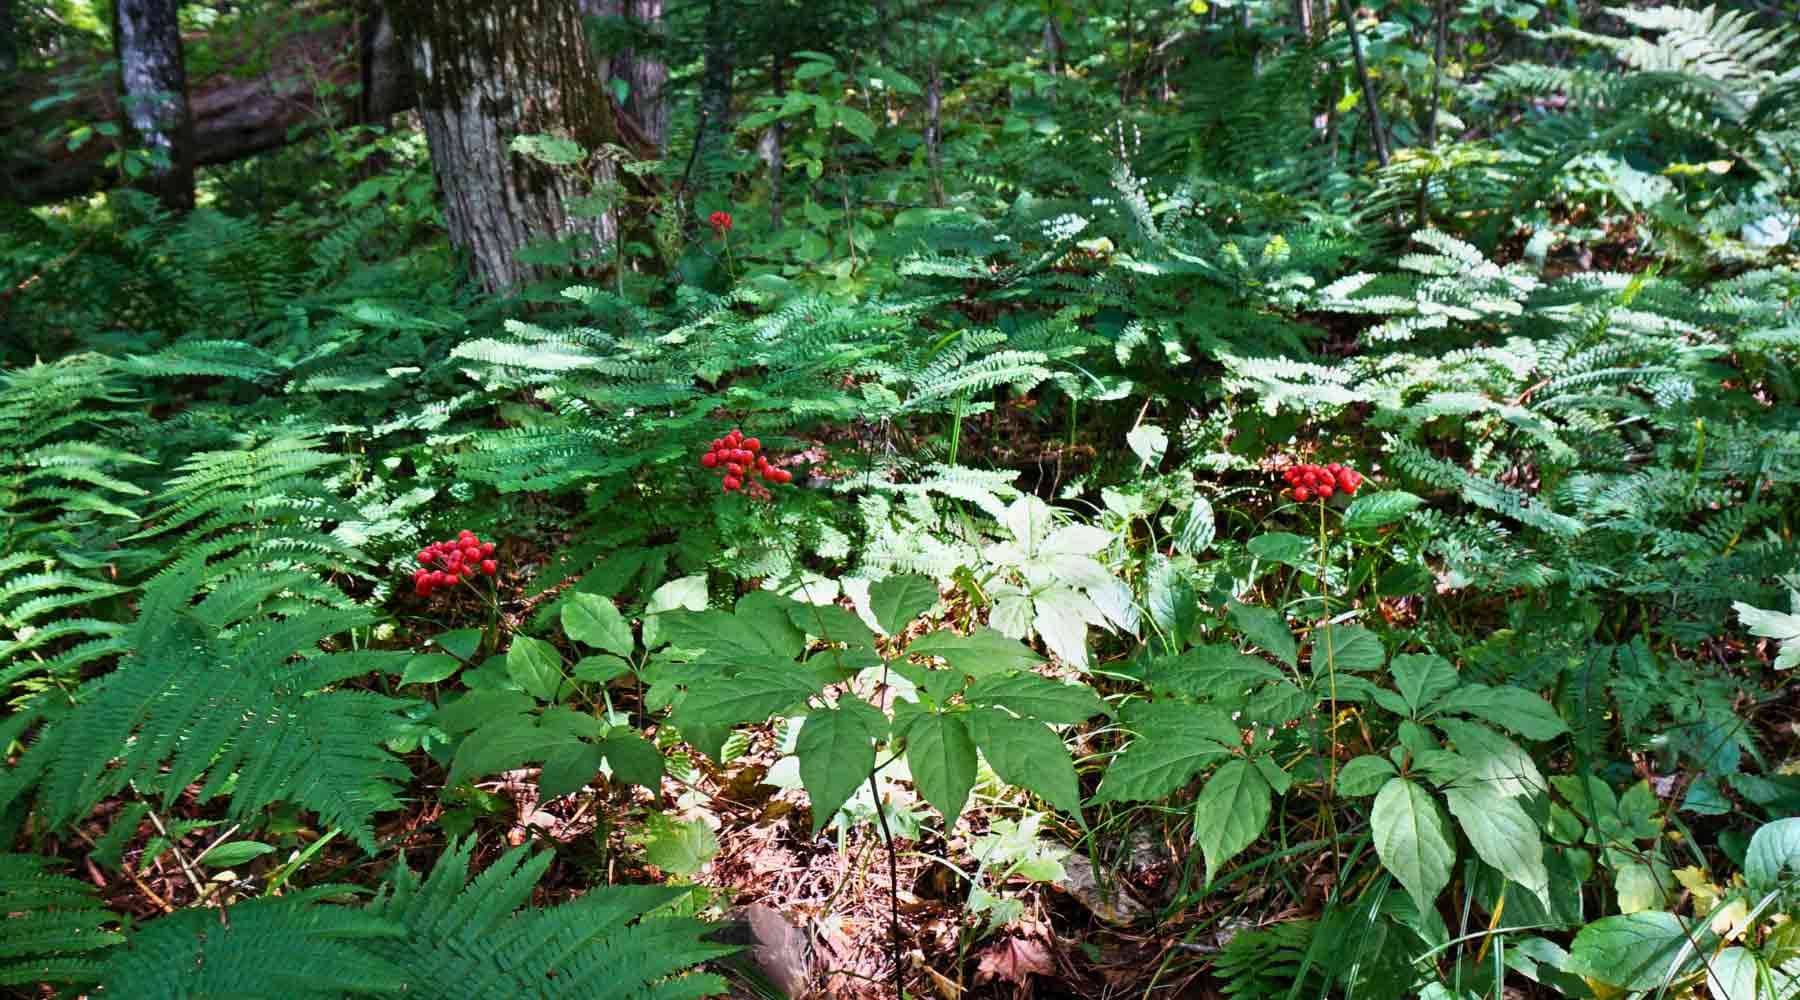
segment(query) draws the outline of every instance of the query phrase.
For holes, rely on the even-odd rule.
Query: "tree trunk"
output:
[[[10,75],[17,67],[18,50],[16,21],[11,0],[0,0],[0,78]]]
[[[115,0],[113,35],[119,66],[125,118],[137,143],[155,157],[141,180],[142,186],[170,208],[181,212],[194,206],[193,122],[188,99],[176,0]]]
[[[768,163],[770,183],[770,213],[772,229],[781,230],[783,213],[782,196],[782,182],[785,165],[783,144],[784,132],[781,119],[777,119],[770,124],[768,135]],[[771,72],[774,95],[779,99],[785,98],[785,53],[777,52],[772,55],[772,68]]]
[[[670,113],[666,95],[669,71],[667,65],[656,53],[634,49],[621,54],[619,62],[613,69],[612,77],[624,80],[628,86],[626,111],[642,128],[645,137],[655,145],[659,153],[666,151]],[[653,30],[659,30],[664,14],[664,0],[627,0],[627,17]]]
[[[683,179],[683,188],[703,187],[711,172],[710,161],[721,155],[729,145],[734,80],[732,34],[727,19],[729,0],[710,0],[704,28],[707,40],[703,61],[699,116],[694,143]],[[697,162],[702,164],[700,178],[697,182],[692,175]]]
[[[482,281],[491,291],[515,288],[540,273],[516,257],[531,242],[544,238],[587,237],[593,254],[614,241],[615,221],[611,212],[596,218],[571,216],[564,207],[567,200],[613,182],[615,172],[611,157],[591,154],[581,168],[554,169],[508,151],[511,140],[521,134],[552,134],[570,139],[592,154],[621,140],[596,57],[586,39],[575,0],[389,0],[396,26],[411,50],[422,117],[453,244],[470,253]]]
[[[939,51],[934,47],[931,57],[926,94],[926,118],[923,138],[931,180],[934,207],[944,208],[945,198],[941,167],[941,81]]]

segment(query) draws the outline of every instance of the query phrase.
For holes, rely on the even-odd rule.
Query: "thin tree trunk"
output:
[[[0,78],[9,75],[17,68],[18,53],[16,21],[11,0],[0,0]]]
[[[784,167],[783,126],[781,119],[777,119],[770,124],[768,132],[768,161],[770,192],[770,202],[769,209],[772,229],[781,229],[783,212],[782,195],[782,183]],[[780,100],[786,97],[785,73],[785,53],[777,52],[772,55],[771,77],[774,95]]]
[[[1050,73],[1054,75],[1060,75],[1064,42],[1055,24],[1054,18],[1046,15],[1043,25],[1043,44]]]
[[[941,87],[939,51],[934,47],[931,58],[926,95],[926,122],[923,136],[931,176],[934,206],[944,208],[945,198],[941,166]]]
[[[1367,117],[1370,124],[1371,140],[1379,164],[1383,167],[1388,166],[1389,158],[1387,140],[1382,124],[1373,84],[1368,74],[1350,0],[1340,0],[1340,10],[1351,44],[1354,67],[1361,84]]]
[[[731,127],[731,111],[733,96],[734,55],[730,28],[725,19],[727,12],[723,9],[728,0],[710,0],[706,24],[707,45],[704,52],[700,101],[701,118],[696,139],[696,153],[702,159],[716,156],[727,145]]]
[[[1294,10],[1296,29],[1299,34],[1303,44],[1309,44],[1313,41],[1314,23],[1312,0],[1294,0]]]
[[[193,125],[183,61],[176,0],[115,0],[113,35],[119,67],[125,119],[137,144],[155,157],[140,183],[170,209],[184,211],[194,206]]]
[[[575,3],[563,0],[389,0],[397,27],[411,49],[422,116],[453,244],[469,253],[484,284],[493,291],[514,288],[540,273],[516,258],[519,251],[541,238],[587,237],[594,255],[613,242],[617,230],[612,212],[597,218],[567,214],[565,201],[612,183],[616,174],[610,158],[590,156],[585,171],[552,168],[508,151],[512,138],[524,134],[554,134],[571,140],[590,152],[620,141],[617,124]]]
[[[1448,5],[1442,0],[1437,0],[1431,103],[1424,131],[1425,145],[1435,147],[1438,135],[1438,119],[1441,106],[1441,94],[1442,72],[1445,55],[1448,13]]]
[[[414,102],[411,75],[408,71],[408,62],[388,12],[379,3],[364,3],[358,41],[359,53],[358,66],[361,84],[356,111],[358,122],[377,123],[389,117],[397,110],[411,107]]]

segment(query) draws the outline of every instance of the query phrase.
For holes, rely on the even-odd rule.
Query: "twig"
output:
[[[174,837],[170,836],[166,828],[154,810],[148,810],[147,815],[160,834],[170,842],[170,849],[184,873],[189,880],[197,894],[202,894],[204,890],[204,885]]]

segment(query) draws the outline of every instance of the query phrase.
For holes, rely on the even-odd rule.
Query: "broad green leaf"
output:
[[[1456,690],[1445,708],[1480,718],[1532,740],[1548,740],[1567,732],[1569,728],[1550,704],[1534,692],[1516,686],[1504,685],[1493,687],[1477,684],[1464,684]]]
[[[1400,520],[1423,503],[1422,498],[1403,491],[1386,491],[1366,494],[1356,497],[1345,510],[1343,524],[1345,530],[1357,530],[1377,528]]]
[[[1077,606],[1092,607],[1091,602],[1077,592],[1060,588],[1054,588],[1035,598],[1033,625],[1044,641],[1047,648],[1064,662],[1084,672],[1088,665],[1087,635],[1089,622]],[[1103,617],[1095,608],[1095,617]]]
[[[1028,670],[1044,661],[1024,643],[985,626],[978,626],[968,635],[963,636],[944,628],[916,638],[906,649],[907,653],[940,657],[953,668],[975,679],[1016,670]]]
[[[1442,657],[1428,654],[1399,654],[1392,659],[1389,669],[1397,688],[1411,710],[1410,714],[1416,717],[1458,686],[1459,680],[1455,667]]]
[[[1670,977],[1670,970],[1688,944],[1689,934],[1681,920],[1672,914],[1660,911],[1645,912],[1605,917],[1588,924],[1579,931],[1571,947],[1567,970],[1617,987],[1634,990],[1658,990]],[[1707,952],[1705,940],[1711,936],[1702,933],[1698,939],[1700,954]]]
[[[906,627],[936,604],[939,596],[935,584],[928,578],[914,574],[903,574],[886,578],[871,585],[869,590],[870,608],[879,626],[888,636],[899,635]]]
[[[542,799],[551,799],[577,792],[598,774],[604,753],[598,745],[580,740],[571,740],[559,745],[545,756],[539,779],[539,794]]]
[[[1324,625],[1315,630],[1310,666],[1314,674],[1322,676],[1331,668],[1339,671],[1364,672],[1380,669],[1386,660],[1385,650],[1379,638],[1365,628],[1355,625]]]
[[[1122,713],[1124,724],[1140,736],[1111,761],[1096,795],[1098,801],[1143,801],[1156,799],[1182,786],[1205,766],[1226,756],[1241,743],[1241,732],[1226,712],[1210,706],[1138,702],[1127,706]]]
[[[1629,863],[1619,866],[1615,874],[1614,885],[1620,912],[1627,914],[1655,909],[1664,904],[1668,892],[1673,883],[1672,877],[1665,881],[1658,878],[1657,872],[1652,865]],[[1664,866],[1664,874],[1669,874]]]
[[[663,756],[654,745],[636,733],[616,729],[602,739],[599,746],[616,779],[658,792],[665,767]]]
[[[573,676],[578,680],[589,683],[605,683],[630,672],[630,665],[624,660],[609,654],[584,657],[578,661],[572,669]]]
[[[1228,609],[1231,619],[1250,642],[1275,656],[1290,666],[1296,666],[1298,661],[1298,648],[1293,636],[1282,615],[1273,609],[1233,602]]]
[[[474,659],[484,634],[482,629],[458,629],[439,634],[433,641],[448,653],[466,662]]]
[[[1245,546],[1248,552],[1262,561],[1284,564],[1305,571],[1316,571],[1316,560],[1312,558],[1313,542],[1308,538],[1288,532],[1270,532],[1253,537]]]
[[[970,734],[996,774],[1004,781],[1037,793],[1053,806],[1079,819],[1082,813],[1076,773],[1066,746],[1044,723],[1015,717],[993,710],[969,712],[965,718]]]
[[[1196,556],[1207,549],[1214,540],[1217,528],[1214,508],[1205,497],[1195,496],[1186,512],[1182,514],[1179,529],[1174,540],[1175,551],[1185,555]]]
[[[671,611],[659,615],[661,636],[680,649],[705,651],[698,662],[729,669],[758,665],[768,665],[777,660],[791,660],[797,652],[772,649],[762,634],[749,621],[719,610],[701,612]]]
[[[711,676],[694,684],[676,709],[676,725],[684,727],[690,725],[731,726],[739,723],[765,720],[786,709],[804,702],[820,688],[796,665],[751,667],[730,676]]]
[[[1396,777],[1388,781],[1377,795],[1371,811],[1371,827],[1377,853],[1383,864],[1406,888],[1419,912],[1431,912],[1438,895],[1449,882],[1456,852],[1442,816],[1427,790],[1404,778]]]
[[[1740,601],[1733,603],[1732,607],[1752,635],[1776,639],[1780,642],[1779,653],[1774,663],[1775,669],[1784,670],[1800,664],[1800,614],[1792,614],[1770,610],[1758,609]]]
[[[1271,789],[1258,770],[1246,759],[1233,759],[1218,768],[1207,782],[1195,804],[1195,836],[1204,854],[1207,872],[1206,884],[1210,886],[1223,865],[1251,844],[1261,835],[1270,814]]]
[[[548,642],[524,636],[516,636],[506,656],[507,673],[521,688],[541,700],[553,701],[564,681],[561,657]]]
[[[1386,758],[1373,755],[1364,755],[1352,759],[1339,769],[1337,777],[1337,790],[1339,794],[1353,796],[1373,795],[1382,789],[1386,782],[1397,775],[1395,767]]]
[[[962,811],[975,780],[977,764],[976,748],[962,720],[956,716],[924,712],[914,719],[906,731],[906,760],[915,785],[921,795],[944,816],[946,832],[954,826]]]
[[[198,863],[217,868],[227,868],[242,864],[262,855],[273,852],[276,848],[270,845],[253,841],[237,841],[217,845],[196,859]]]
[[[827,826],[841,807],[869,777],[875,766],[874,740],[879,735],[870,724],[867,715],[849,708],[844,702],[857,700],[846,694],[840,699],[838,707],[816,710],[808,714],[800,730],[796,745],[801,780],[811,802],[815,835]]]
[[[834,604],[803,605],[796,602],[789,610],[790,621],[804,633],[832,643],[842,643],[852,648],[873,648],[875,637],[870,629],[854,612]]]
[[[1479,723],[1458,719],[1434,719],[1433,725],[1445,734],[1455,745],[1457,753],[1469,762],[1467,779],[1487,783],[1500,795],[1535,800],[1547,794],[1549,787],[1535,763],[1525,751],[1506,737]]]
[[[720,851],[716,836],[707,824],[699,820],[678,820],[653,812],[647,819],[642,837],[646,861],[667,873],[681,877],[693,876]]]
[[[1789,817],[1765,824],[1754,832],[1745,856],[1744,867],[1745,878],[1752,891],[1765,893],[1800,875],[1800,817]]]
[[[1150,687],[1200,698],[1240,698],[1251,689],[1268,681],[1281,680],[1283,675],[1277,668],[1260,658],[1223,645],[1199,645],[1175,657],[1155,661],[1147,673],[1146,682]]]
[[[411,657],[408,661],[400,679],[400,685],[437,683],[451,677],[464,666],[462,661],[453,656],[442,654],[422,654]]]
[[[737,600],[732,612],[733,616],[757,634],[768,649],[784,660],[798,657],[805,648],[805,632],[796,627],[792,615],[809,607],[788,596],[769,590],[756,590]]]
[[[577,592],[568,596],[562,607],[560,617],[566,634],[571,638],[592,647],[624,657],[629,657],[634,650],[635,642],[630,625],[619,612],[610,599],[589,593]]]
[[[1074,724],[1099,715],[1112,716],[1112,711],[1087,684],[1067,684],[1030,673],[992,674],[976,679],[963,694],[970,705],[1001,706],[1020,715],[1054,724]]]
[[[1282,768],[1281,764],[1271,755],[1264,754],[1253,757],[1252,762],[1272,789],[1276,795],[1285,795],[1293,783],[1294,776]]]
[[[480,690],[469,692],[441,707],[428,718],[431,723],[448,733],[457,734],[470,732],[500,716],[523,715],[536,707],[534,699],[522,691]]]
[[[445,785],[446,792],[471,778],[484,776],[519,767],[531,761],[542,761],[546,753],[568,740],[566,736],[547,734],[537,727],[535,718],[528,715],[515,715],[498,718],[475,730],[457,748]]]
[[[1140,423],[1125,436],[1127,444],[1140,460],[1144,467],[1154,468],[1159,465],[1168,447],[1169,439],[1167,432],[1156,424]]]
[[[1542,839],[1539,829],[1516,800],[1499,794],[1487,783],[1450,787],[1445,792],[1446,804],[1468,838],[1477,855],[1486,863],[1534,894],[1549,907],[1549,876],[1544,864]]]
[[[705,610],[708,603],[707,578],[703,573],[665,582],[652,593],[645,609],[642,628],[645,648],[650,649],[658,648],[666,639],[661,630],[662,613],[677,610],[696,612]]]

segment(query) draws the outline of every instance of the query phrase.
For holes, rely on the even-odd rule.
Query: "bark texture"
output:
[[[696,141],[696,152],[703,157],[714,155],[726,146],[731,132],[731,110],[733,99],[734,52],[731,42],[732,34],[725,20],[728,12],[719,0],[710,0],[706,22],[707,45],[704,52],[700,101],[701,111],[700,133]]]
[[[184,68],[176,0],[114,0],[114,41],[119,67],[125,119],[138,144],[156,154],[158,161],[147,173],[141,185],[174,210],[192,209],[194,201],[193,123]]]
[[[626,111],[640,125],[645,136],[660,152],[666,150],[670,113],[666,97],[668,66],[653,53],[633,49],[620,54],[611,75],[628,83]],[[625,0],[626,16],[652,32],[660,25],[664,14],[664,0]]]
[[[510,152],[508,143],[520,134],[554,134],[570,139],[592,153],[620,140],[611,102],[604,93],[600,65],[586,39],[576,0],[392,0],[388,9],[411,52],[421,112],[453,244],[469,252],[483,282],[491,290],[511,289],[536,276],[536,269],[516,259],[519,251],[539,238],[590,237],[601,247],[613,242],[614,218],[574,217],[565,212],[565,201],[613,180],[615,173],[610,157],[590,156],[585,171],[551,168]]]

